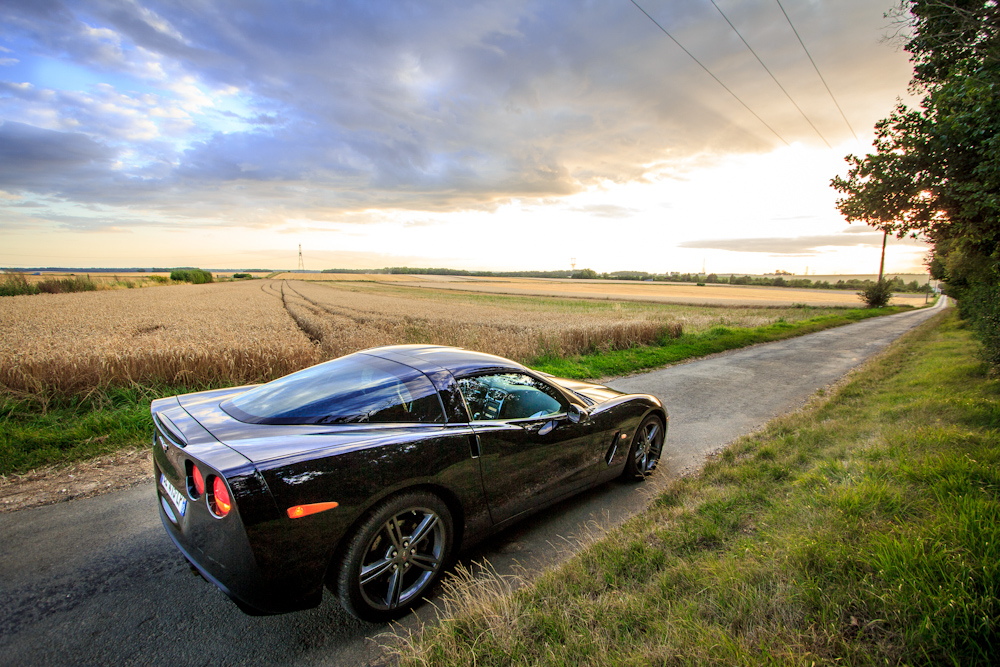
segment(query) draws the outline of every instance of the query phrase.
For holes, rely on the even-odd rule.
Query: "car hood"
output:
[[[333,425],[282,425],[248,424],[237,420],[220,408],[221,403],[242,393],[250,386],[182,395],[176,398],[185,411],[216,439],[241,454],[255,464],[308,454],[313,456],[325,451],[333,454],[391,443],[404,443],[438,435],[448,427],[438,424],[355,424]]]
[[[605,386],[581,381],[558,377],[549,376],[549,380],[573,392],[584,396],[598,404],[626,394]]]

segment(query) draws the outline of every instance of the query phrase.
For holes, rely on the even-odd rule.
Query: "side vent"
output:
[[[621,438],[621,431],[617,431],[614,435],[611,442],[610,446],[605,457],[606,463],[609,467],[613,460],[618,448],[618,444]]]

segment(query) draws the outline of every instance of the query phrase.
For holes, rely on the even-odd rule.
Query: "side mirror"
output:
[[[589,421],[590,415],[588,411],[572,403],[567,410],[567,417],[570,422],[575,423],[585,423]]]

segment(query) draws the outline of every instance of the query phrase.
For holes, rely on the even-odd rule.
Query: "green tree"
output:
[[[875,152],[862,157],[847,155],[849,170],[846,178],[835,177],[831,184],[845,196],[836,203],[849,222],[860,221],[901,238],[908,235],[924,238],[934,245],[929,263],[932,276],[944,282],[946,292],[957,298],[963,316],[968,318],[984,343],[986,358],[1000,366],[1000,301],[997,297],[1000,280],[1000,8],[995,0],[903,0],[892,13],[909,33],[905,46],[914,64],[913,90],[924,93],[920,109],[910,109],[900,102],[890,116],[876,124]]]

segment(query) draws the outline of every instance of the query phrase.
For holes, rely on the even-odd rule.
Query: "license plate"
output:
[[[187,501],[181,492],[175,488],[172,484],[168,482],[162,472],[160,481],[161,485],[171,500],[181,516],[183,516],[186,510]]]

